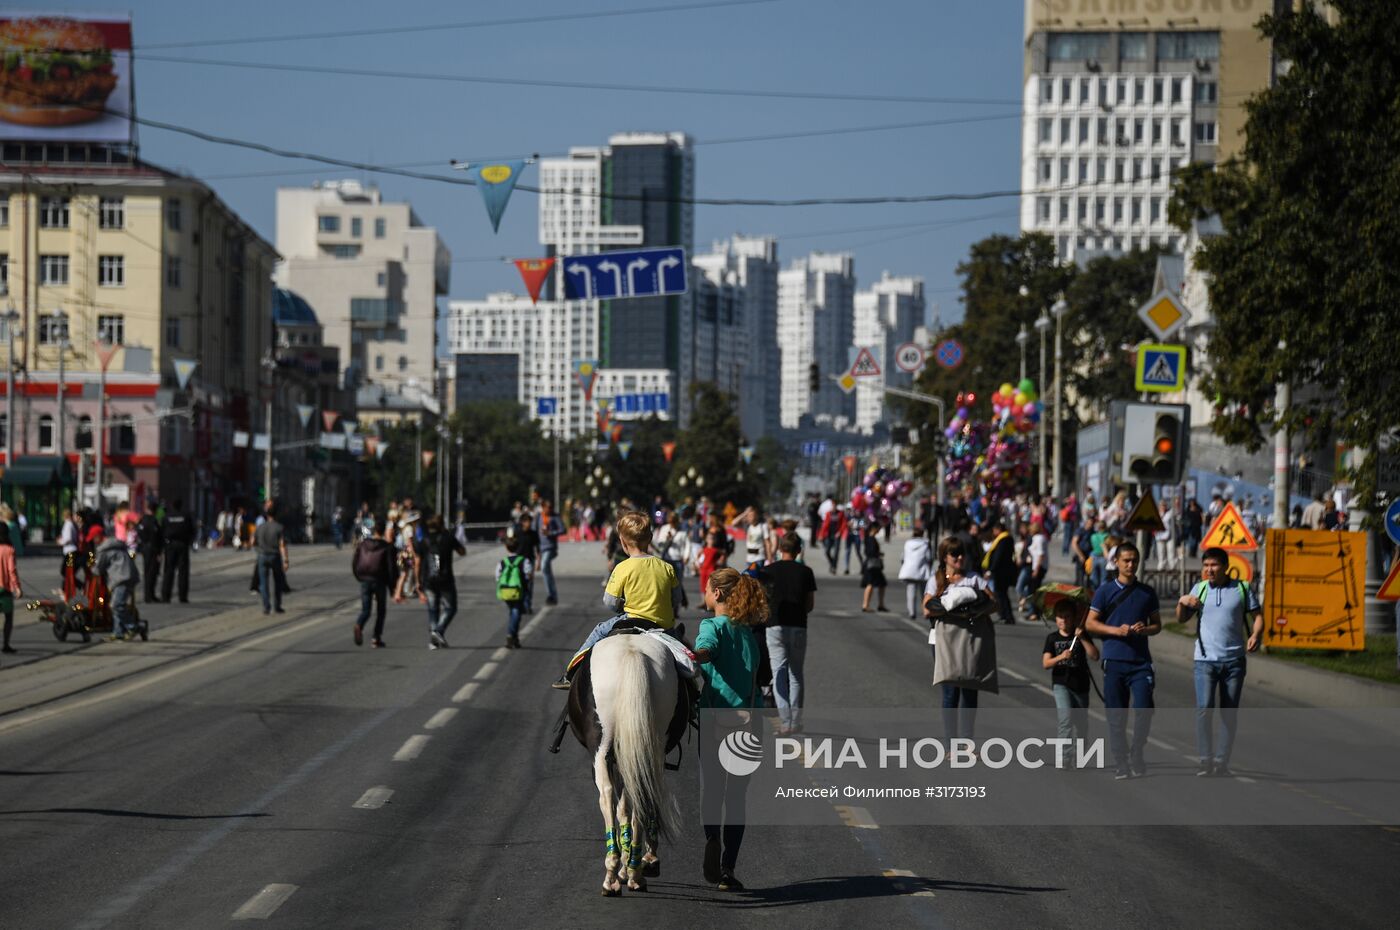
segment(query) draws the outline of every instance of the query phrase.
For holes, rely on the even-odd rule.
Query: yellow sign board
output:
[[[1216,547],[1228,550],[1241,551],[1252,551],[1258,549],[1258,543],[1246,525],[1239,511],[1232,502],[1227,502],[1219,515],[1212,524],[1201,544],[1201,550]]]
[[[1149,488],[1140,497],[1129,514],[1125,523],[1127,529],[1133,531],[1161,532],[1164,528],[1159,509]]]
[[[1363,572],[1366,554],[1366,536],[1360,533],[1307,530],[1270,530],[1267,534],[1267,566],[1264,604],[1265,642],[1270,647],[1359,651],[1365,648],[1364,624],[1365,594]]]
[[[857,385],[855,377],[849,371],[844,373],[837,379],[839,385],[843,391],[848,394],[854,390]]]
[[[1138,316],[1159,339],[1165,340],[1177,329],[1190,320],[1190,314],[1172,293],[1164,290],[1154,295],[1138,309]]]
[[[1254,569],[1252,563],[1236,552],[1228,552],[1228,561],[1227,574],[1233,581],[1243,581],[1250,584],[1254,579]]]

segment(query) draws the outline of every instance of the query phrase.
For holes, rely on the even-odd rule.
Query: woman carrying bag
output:
[[[962,738],[972,739],[979,691],[997,692],[995,628],[990,616],[997,608],[985,578],[965,570],[967,557],[963,542],[955,537],[948,537],[939,545],[935,571],[927,586],[923,606],[931,625],[930,641],[935,665],[934,684],[942,687],[943,719],[946,739]]]

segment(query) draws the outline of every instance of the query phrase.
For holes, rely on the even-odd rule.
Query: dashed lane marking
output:
[[[395,792],[386,786],[377,786],[369,789],[351,806],[355,809],[370,810],[377,810],[387,803]]]
[[[868,810],[862,807],[835,805],[834,809],[845,825],[853,828],[866,829],[878,829],[879,827]]]
[[[452,698],[453,702],[460,703],[470,700],[480,686],[479,683],[472,682],[465,685],[454,694]]]
[[[509,653],[510,650],[506,647],[502,646],[497,648],[491,655],[491,661],[499,662],[505,659]]]
[[[1022,674],[1013,669],[1006,667],[998,669],[999,673],[1003,673],[1015,679],[1023,682],[1027,682],[1031,680],[1028,676]]]
[[[277,909],[299,888],[295,884],[268,884],[254,895],[232,915],[232,920],[262,920],[270,918]]]
[[[395,754],[392,761],[399,762],[410,761],[417,758],[429,742],[431,737],[419,734],[409,738]]]
[[[488,679],[493,675],[499,666],[499,662],[486,662],[476,673],[473,677],[474,680],[481,681]]]
[[[443,727],[457,715],[458,711],[456,708],[443,708],[433,715],[424,725],[424,729],[437,729]]]
[[[552,607],[546,606],[535,614],[523,627],[519,632],[519,635],[523,636],[531,632],[551,611]]]

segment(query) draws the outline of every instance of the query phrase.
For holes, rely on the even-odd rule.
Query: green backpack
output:
[[[508,602],[522,600],[524,591],[524,582],[522,568],[524,556],[509,556],[502,561],[500,574],[497,580],[496,595],[499,600]]]

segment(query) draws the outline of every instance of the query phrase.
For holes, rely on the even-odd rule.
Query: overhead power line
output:
[[[432,81],[458,83],[624,92],[731,97],[915,104],[990,105],[1021,106],[1020,99],[994,98],[914,96],[865,93],[846,93],[699,87],[662,85],[635,85],[599,82],[571,81],[370,69],[165,56],[139,55],[137,61],[224,67],[240,69],[388,79]]]
[[[560,14],[552,14],[409,26],[382,27],[361,29],[181,41],[140,44],[136,49],[184,48],[333,39],[539,24],[553,22],[575,21],[703,10],[727,7],[753,6],[773,3],[779,0],[712,0],[712,2],[698,2],[648,7],[620,8]]]

